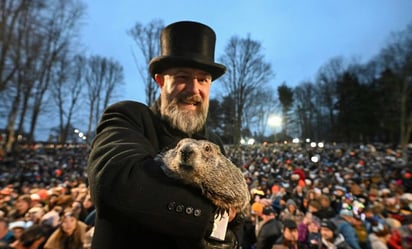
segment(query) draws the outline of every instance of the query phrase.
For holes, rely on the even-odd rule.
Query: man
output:
[[[298,241],[299,236],[298,229],[296,222],[292,219],[286,219],[282,221],[283,226],[282,235],[276,242],[274,246],[271,248],[276,249],[304,249],[308,248],[306,244]]]
[[[390,248],[399,249],[408,249],[412,248],[412,215],[407,215],[409,216],[405,216],[403,222],[402,220],[401,226],[393,228],[392,231],[391,236],[389,239],[388,244]]]
[[[346,188],[342,186],[338,185],[337,184],[334,189],[331,201],[331,204],[330,204],[333,210],[335,210],[336,213],[339,213],[342,208],[346,192]]]
[[[7,219],[3,217],[0,217],[0,242],[9,243],[11,243],[15,241],[15,238],[11,229],[9,229],[9,223]]]
[[[210,89],[212,82],[224,74],[227,67],[214,62],[215,34],[211,28],[200,23],[183,21],[171,24],[161,32],[161,55],[151,60],[149,67],[149,71],[161,89],[160,97],[156,104],[150,108],[140,103],[127,101],[114,104],[105,110],[96,131],[89,158],[88,173],[92,200],[96,207],[96,218],[92,249],[119,248],[159,248],[235,248],[238,243],[232,230],[228,229],[222,242],[210,236],[214,227],[218,230],[228,224],[219,225],[220,218],[215,220],[215,208],[198,190],[182,184],[166,176],[161,169],[159,160],[153,159],[160,153],[175,146],[182,138],[205,139],[218,144],[224,154],[221,139],[208,131],[205,126],[208,110]],[[232,210],[229,214],[229,229],[237,223],[236,214]]]
[[[268,206],[263,209],[261,217],[262,217],[261,227],[257,235],[256,249],[271,249],[273,244],[281,237],[281,233],[282,225],[280,221],[276,220],[276,211],[270,206]]]
[[[333,221],[337,228],[340,234],[342,234],[345,240],[350,247],[354,249],[361,249],[361,248],[358,236],[355,227],[352,225],[354,217],[353,216],[353,211],[346,208],[343,208],[338,215],[328,220]]]
[[[321,241],[322,243],[320,248],[323,249],[335,248],[338,249],[352,249],[352,247],[347,244],[343,235],[339,233],[339,232],[336,226],[332,221],[327,219],[323,219],[321,223],[321,227],[320,231],[321,235]]]

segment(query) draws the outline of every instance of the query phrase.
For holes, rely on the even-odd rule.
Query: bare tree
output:
[[[13,49],[13,44],[19,41],[16,38],[16,33],[18,33],[19,27],[18,28],[19,22],[23,15],[27,15],[28,9],[30,8],[31,2],[30,0],[2,0],[0,3],[0,67],[0,93],[6,89],[8,83],[11,80],[18,68],[18,64],[14,63],[10,60],[10,55]]]
[[[80,98],[83,91],[83,86],[84,68],[86,64],[86,59],[82,56],[76,56],[72,58],[67,57],[68,60],[60,60],[58,64],[60,66],[55,68],[56,72],[55,73],[56,79],[55,77],[50,87],[52,97],[57,106],[59,121],[59,128],[58,132],[59,136],[58,141],[60,143],[65,143],[70,133],[70,129],[72,126],[73,117],[76,112],[76,108],[81,104],[82,99]]]
[[[279,107],[279,103],[275,97],[275,93],[273,89],[269,87],[265,88],[267,89],[262,89],[254,93],[255,96],[251,96],[251,97],[247,99],[246,105],[249,108],[245,108],[244,116],[243,120],[244,120],[245,127],[256,127],[256,132],[258,137],[264,137],[268,126],[268,119],[270,115],[274,113]],[[252,128],[249,129],[252,130]]]
[[[256,91],[263,91],[269,81],[273,76],[273,72],[269,63],[265,62],[260,42],[255,41],[250,38],[250,34],[246,38],[242,39],[235,36],[230,39],[228,44],[225,49],[225,53],[220,59],[227,67],[227,72],[221,79],[228,94],[232,96],[234,101],[235,117],[235,121],[233,135],[235,145],[240,142],[242,126],[242,117],[244,116],[245,108],[248,108],[247,103],[249,99],[255,97]]]
[[[24,7],[18,8],[19,14],[17,19],[13,22],[7,23],[7,25],[14,25],[12,36],[13,42],[5,53],[7,64],[15,71],[12,77],[4,77],[3,81],[8,78],[14,97],[13,97],[7,123],[7,150],[10,150],[18,134],[23,132],[25,124],[29,123],[27,143],[29,143],[33,140],[39,114],[43,111],[44,97],[50,83],[53,78],[53,68],[55,64],[66,52],[69,48],[72,40],[75,38],[77,25],[79,20],[83,13],[84,6],[76,0],[43,0],[27,1],[21,0],[15,2],[21,2]],[[19,121],[17,124],[17,134],[14,133],[17,119]]]
[[[152,105],[155,101],[159,92],[158,86],[149,73],[147,67],[151,59],[159,55],[160,45],[159,40],[160,33],[164,26],[163,21],[159,20],[154,20],[145,26],[140,23],[136,23],[135,26],[128,31],[127,34],[130,35],[143,56],[144,61],[140,64],[135,53],[132,50],[138,72],[140,75],[145,87],[146,99],[146,104]]]
[[[114,96],[116,88],[122,84],[124,79],[123,68],[118,62],[99,56],[92,56],[88,61],[87,69],[85,75],[85,81],[87,88],[87,92],[89,104],[89,116],[87,132],[87,141],[90,141],[92,135],[92,131],[96,126],[97,124],[103,109],[105,109],[112,100]]]
[[[43,45],[42,55],[39,59],[39,77],[36,83],[36,90],[33,94],[33,99],[29,133],[29,141],[33,140],[38,118],[43,109],[44,99],[45,94],[53,77],[53,67],[58,66],[57,62],[64,59],[67,54],[66,51],[70,49],[74,39],[77,38],[79,21],[80,21],[84,14],[85,6],[76,0],[59,0],[55,1],[51,0],[47,4],[47,8],[41,16],[44,20],[44,24],[40,28],[42,32],[44,44]]]
[[[15,126],[18,119],[18,112],[22,109],[23,116],[26,112],[26,108],[21,108],[23,102],[23,106],[27,104],[31,89],[33,84],[31,80],[32,74],[31,68],[36,56],[35,54],[38,50],[39,45],[34,30],[33,32],[34,15],[38,10],[35,5],[31,5],[27,3],[21,3],[21,8],[18,9],[18,18],[14,19],[12,23],[14,30],[9,30],[11,38],[7,42],[13,41],[12,44],[3,45],[9,49],[3,53],[8,65],[13,69],[14,73],[10,73],[3,84],[4,88],[11,96],[9,105],[10,107],[8,114],[7,125],[7,134],[5,146],[6,151],[12,151],[16,139],[15,130]],[[19,130],[22,129],[23,118],[20,118]],[[31,41],[28,37],[32,37]]]

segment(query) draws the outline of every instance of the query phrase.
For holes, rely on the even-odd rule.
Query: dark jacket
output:
[[[276,242],[282,235],[282,225],[279,221],[274,218],[273,218],[262,225],[257,236],[256,249],[271,249],[272,247]]]
[[[284,239],[283,234],[276,242],[273,246],[272,249],[292,249],[290,248],[296,249],[294,248],[301,249],[307,249],[309,248],[307,244],[302,242],[297,241],[296,243],[292,243],[289,241]]]
[[[92,249],[121,248],[146,248],[203,248],[199,245],[210,233],[212,228],[215,209],[209,201],[202,196],[199,190],[181,184],[177,181],[166,177],[154,158],[158,153],[175,146],[180,139],[188,136],[180,131],[173,129],[160,119],[158,115],[146,106],[140,103],[131,101],[122,101],[107,108],[103,114],[97,129],[88,161],[88,174],[92,200],[96,207],[96,219],[94,236],[92,244]],[[220,145],[223,153],[222,143],[218,137],[205,131],[191,137],[198,139],[206,139]]]
[[[351,248],[356,249],[361,249],[359,242],[359,240],[357,236],[355,228],[352,225],[339,215],[338,215],[331,219],[330,220],[334,222],[337,227],[338,231],[343,235],[345,241]]]

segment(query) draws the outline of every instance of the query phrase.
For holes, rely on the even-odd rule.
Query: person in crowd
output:
[[[301,222],[297,224],[298,228],[299,235],[298,240],[301,241],[306,241],[306,239],[308,232],[308,225],[314,216],[312,213],[308,212],[306,212]]]
[[[43,225],[47,226],[52,230],[56,229],[60,223],[60,217],[63,211],[62,207],[60,206],[54,206],[54,208],[46,213],[41,217],[40,223]]]
[[[9,212],[9,216],[10,220],[14,221],[19,220],[25,220],[27,214],[31,207],[32,200],[29,194],[25,194],[18,196],[18,197],[14,203],[14,207],[10,213]]]
[[[282,212],[280,213],[279,218],[282,221],[286,219],[291,219],[295,220],[296,223],[300,223],[302,220],[304,216],[304,214],[298,207],[296,203],[293,199],[289,199],[286,201],[286,205]]]
[[[389,247],[393,249],[412,249],[412,216],[406,216],[403,221],[401,226],[392,229],[391,236],[388,242]]]
[[[5,219],[4,217],[2,218],[0,218],[0,241],[7,243],[11,243],[15,241],[15,236],[14,238],[13,232],[10,228],[9,230],[9,222],[6,217]]]
[[[373,205],[371,205],[365,208],[365,211],[363,212],[364,216],[363,222],[364,222],[366,228],[369,233],[372,232],[372,225],[376,223],[386,223],[385,217],[382,215],[381,210],[382,210],[381,205],[377,204]]]
[[[244,249],[255,249],[255,244],[257,240],[255,224],[256,220],[256,216],[250,213],[244,218],[241,235],[241,248]]]
[[[304,189],[305,191],[304,186],[300,185],[297,185],[293,190],[292,195],[291,193],[291,198],[296,201],[297,207],[297,208],[303,212],[305,211],[304,208],[303,199],[304,201],[305,196]],[[294,174],[297,175],[299,174]]]
[[[75,214],[79,219],[80,220],[84,222],[88,214],[86,210],[83,205],[83,202],[78,200],[74,200],[71,206],[71,207],[73,211]]]
[[[333,223],[334,222],[337,227],[339,233],[342,234],[345,240],[350,247],[354,249],[361,249],[358,237],[356,230],[352,224],[352,219],[354,219],[352,210],[350,210],[346,208],[342,209],[338,215],[330,219]]]
[[[370,249],[369,232],[367,228],[367,225],[364,219],[362,219],[360,215],[355,215],[354,215],[352,220],[351,218],[351,223],[354,228],[355,229],[359,244],[362,249]]]
[[[85,240],[83,244],[83,249],[91,249],[92,245],[93,236],[94,232],[94,226],[88,226],[86,230]]]
[[[94,213],[95,209],[95,208],[94,204],[91,199],[90,193],[88,193],[84,199],[82,203],[84,212],[84,220],[82,221],[86,222],[88,217],[94,215],[91,213]]]
[[[320,201],[317,199],[311,199],[308,203],[308,205],[306,213],[309,213],[319,218],[319,220],[321,216],[323,215],[319,213],[322,207]]]
[[[403,217],[404,216],[412,215],[412,193],[405,193],[401,195],[399,199],[400,213]]]
[[[284,208],[283,199],[284,195],[285,197],[286,191],[285,189],[280,183],[276,182],[272,185],[271,190],[271,196],[270,198],[272,202],[272,207],[274,208],[278,215],[281,213]]]
[[[7,243],[2,241],[1,241],[0,242],[0,249],[16,249]]]
[[[334,187],[334,189],[331,201],[331,207],[338,215],[341,210],[344,202],[346,192],[346,188],[342,186],[338,185]]]
[[[379,191],[378,187],[371,187],[366,198],[366,208],[369,208],[378,203],[379,203]]]
[[[298,224],[298,239],[300,243],[306,244],[308,248],[314,249],[319,247],[320,245],[320,219],[316,216],[309,212],[307,212],[301,223]]]
[[[329,196],[325,194],[321,194],[318,199],[321,205],[321,207],[317,213],[318,218],[322,220],[323,219],[329,219],[333,217],[337,214],[335,210],[333,209],[331,205],[331,201]]]
[[[82,249],[84,245],[85,241],[86,231],[87,226],[81,221],[76,216],[72,209],[66,209],[61,219],[61,223],[59,227],[50,235],[44,245],[44,249],[54,249],[58,248],[77,249]]]
[[[48,235],[47,232],[43,226],[35,224],[25,229],[20,238],[19,239],[14,241],[10,246],[15,249],[42,249],[46,240]],[[55,248],[59,248],[60,247],[55,247]]]
[[[9,228],[12,232],[15,240],[19,240],[21,237],[23,233],[28,226],[31,226],[31,224],[24,221],[14,221],[16,222],[12,222],[9,224]]]
[[[214,30],[201,23],[189,21],[179,21],[166,26],[162,31],[160,37],[161,55],[152,59],[149,64],[149,72],[160,88],[160,97],[153,106],[149,107],[141,103],[130,101],[121,101],[106,108],[99,122],[91,148],[88,163],[88,172],[91,196],[96,208],[96,216],[92,248],[136,248],[142,244],[152,248],[199,248],[212,245],[225,245],[229,248],[236,248],[239,244],[237,232],[243,218],[230,208],[227,220],[216,216],[216,207],[202,195],[200,190],[183,184],[179,181],[166,176],[161,169],[161,160],[156,160],[156,156],[175,146],[183,138],[189,138],[208,140],[220,146],[221,153],[226,154],[220,138],[206,128],[206,123],[212,82],[224,74],[226,70],[225,66],[214,61],[215,40],[216,36]],[[214,236],[218,230],[222,232],[217,240]]]
[[[286,219],[282,221],[283,228],[282,231],[282,235],[276,242],[273,246],[272,249],[302,249],[307,248],[306,244],[299,242],[298,238],[299,236],[298,232],[298,228],[295,220],[291,219]]]
[[[368,235],[370,243],[370,248],[373,249],[389,249],[388,244],[389,240],[391,237],[391,231],[389,226],[385,224],[376,222],[372,226],[371,230],[373,230]]]
[[[47,211],[53,210],[54,207],[57,206],[57,203],[59,199],[60,193],[59,193],[56,191],[50,191],[52,192],[47,198],[45,202],[44,210],[45,209]]]
[[[330,220],[324,218],[321,222],[321,226],[320,230],[321,236],[321,244],[320,249],[329,249],[333,248],[340,249],[352,249],[352,247],[345,241],[345,237],[341,234],[339,232],[334,222]]]
[[[30,223],[33,224],[40,224],[42,218],[45,214],[45,211],[43,207],[37,207],[37,206],[29,209],[29,210],[26,214],[25,221]]]
[[[404,217],[400,212],[400,208],[399,201],[398,197],[394,196],[392,196],[384,198],[385,208],[384,213],[387,218],[390,218],[398,220],[401,223]]]
[[[260,229],[258,232],[257,236],[257,240],[255,248],[258,249],[271,249],[273,244],[281,237],[282,233],[282,226],[281,222],[276,219],[277,214],[275,210],[271,206],[267,206],[263,209],[262,216],[262,224]]]

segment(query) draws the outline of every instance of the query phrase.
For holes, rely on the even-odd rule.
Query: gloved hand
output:
[[[237,238],[234,232],[230,229],[228,229],[226,233],[225,240],[223,241],[216,240],[209,238],[205,239],[204,242],[203,248],[208,249],[238,249],[239,247],[239,243]]]

